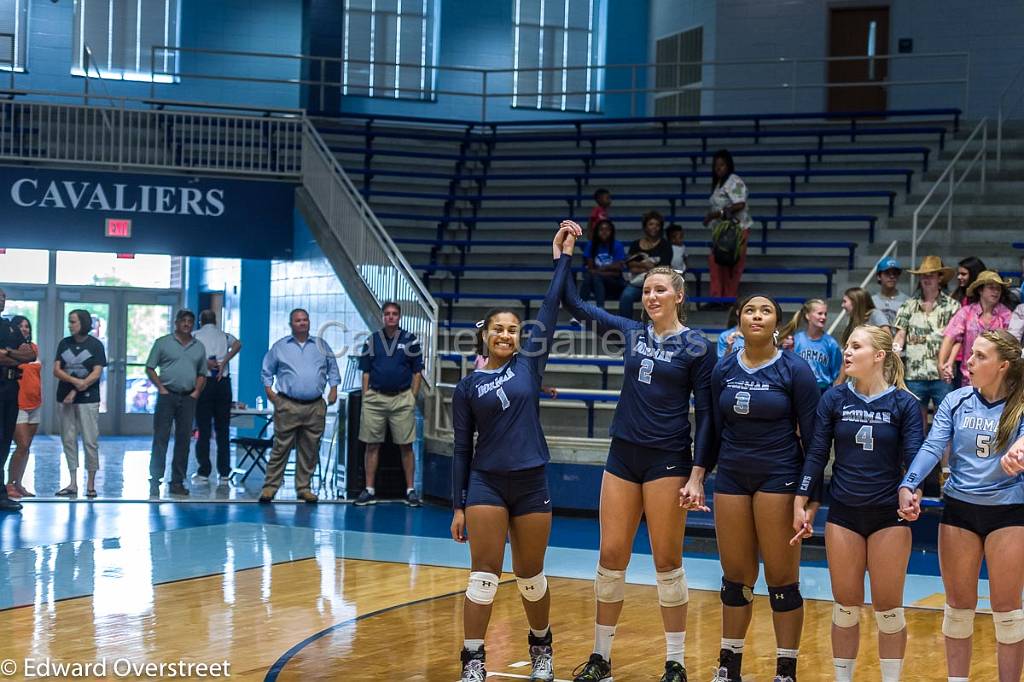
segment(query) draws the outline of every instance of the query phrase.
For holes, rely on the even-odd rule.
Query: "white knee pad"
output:
[[[907,628],[904,613],[904,609],[901,607],[883,611],[875,611],[875,616],[876,622],[879,632],[886,634],[895,634]]]
[[[466,597],[475,604],[484,605],[488,605],[492,603],[496,594],[500,577],[494,574],[485,572],[471,572],[466,593]]]
[[[547,583],[546,576],[542,572],[531,578],[522,578],[517,575],[516,579],[519,590],[523,598],[531,602],[536,602],[541,600],[547,592]]]
[[[657,588],[660,605],[664,607],[675,607],[685,605],[688,601],[688,589],[684,567],[680,567],[674,570],[656,573]]]
[[[837,602],[833,604],[832,621],[837,627],[844,628],[850,628],[858,626],[860,622],[861,606],[848,606],[842,605]]]
[[[942,626],[942,632],[944,636],[955,639],[965,639],[973,637],[975,612],[973,609],[957,609],[953,608],[947,603],[944,609],[944,616]]]
[[[996,639],[1000,644],[1014,644],[1024,640],[1024,610],[1018,608],[1017,610],[1005,612],[992,612]]]
[[[624,601],[625,581],[625,571],[608,569],[598,565],[594,584],[596,597],[597,601],[607,603],[615,603]]]

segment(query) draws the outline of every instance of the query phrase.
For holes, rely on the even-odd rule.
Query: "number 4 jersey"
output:
[[[928,436],[900,486],[916,489],[940,460],[947,443],[953,443],[949,461],[951,473],[943,492],[956,500],[981,505],[1024,504],[1024,475],[1009,476],[1002,470],[999,461],[1005,450],[996,450],[996,433],[1006,400],[989,403],[972,387],[965,387],[951,392],[945,397],[937,410]],[[1018,425],[1014,441],[1024,433],[1024,422]]]
[[[830,493],[837,502],[850,507],[896,505],[898,500],[898,487],[904,471],[917,453],[923,440],[923,424],[918,400],[909,392],[892,387],[870,398],[858,393],[850,383],[829,389],[821,398],[817,412],[817,428],[805,461],[798,494],[806,495],[823,476],[833,442],[835,447],[835,458],[830,485]]]

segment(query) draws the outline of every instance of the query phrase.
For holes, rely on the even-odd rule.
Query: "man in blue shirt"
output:
[[[414,471],[415,463],[412,445],[415,439],[415,413],[416,399],[422,380],[422,349],[415,335],[400,328],[401,308],[396,302],[386,302],[383,307],[383,328],[371,336],[364,345],[360,358],[360,368],[363,373],[362,384],[362,403],[359,438],[365,445],[365,487],[354,504],[361,506],[376,503],[375,482],[380,446],[384,441],[389,425],[393,442],[400,447],[406,483],[406,502],[411,506],[420,506],[420,500],[414,488]]]
[[[310,490],[310,480],[320,457],[320,440],[324,430],[327,406],[335,404],[340,376],[336,359],[330,347],[324,340],[311,335],[308,311],[296,309],[289,314],[292,334],[276,341],[264,357],[261,375],[267,397],[274,406],[274,444],[268,461],[264,485],[259,500],[263,503],[271,502],[282,482],[290,450],[296,446],[295,482],[297,498],[308,503],[316,503],[319,497]],[[328,383],[330,387],[326,404],[322,396]]]

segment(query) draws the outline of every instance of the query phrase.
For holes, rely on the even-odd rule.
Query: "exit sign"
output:
[[[131,238],[131,219],[107,219],[106,222],[105,236],[111,238]]]

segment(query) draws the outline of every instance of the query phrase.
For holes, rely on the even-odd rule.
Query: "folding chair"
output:
[[[243,485],[253,469],[257,467],[265,474],[267,460],[266,453],[273,447],[274,439],[266,437],[272,421],[268,419],[256,437],[238,437],[230,439],[230,442],[236,446],[236,453],[239,448],[243,450],[243,454],[237,461],[229,476],[229,480],[233,482],[240,476],[239,485]]]

